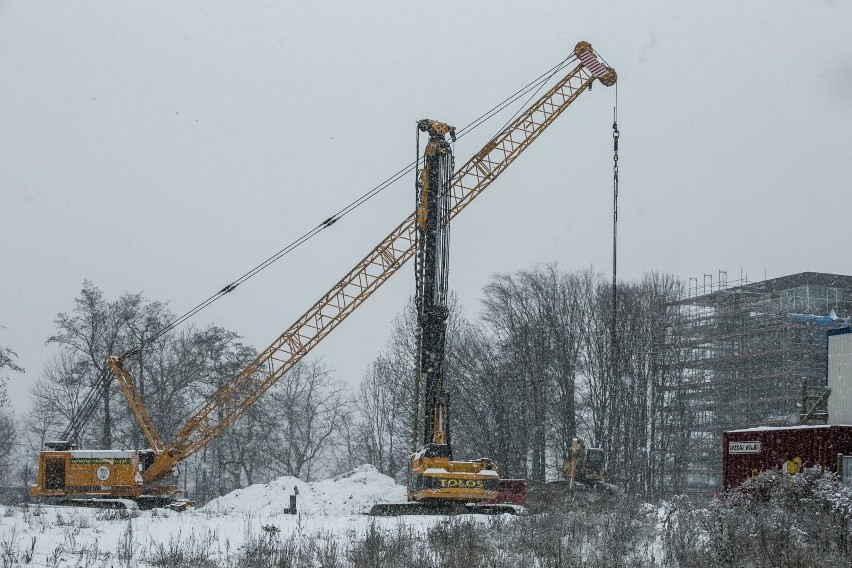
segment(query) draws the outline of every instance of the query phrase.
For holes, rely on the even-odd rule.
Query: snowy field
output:
[[[364,540],[369,531],[398,534],[402,530],[416,539],[436,524],[448,522],[445,517],[423,516],[373,519],[365,514],[377,502],[405,502],[405,488],[368,464],[336,478],[310,483],[286,476],[267,484],[257,484],[220,497],[202,507],[181,512],[162,509],[147,511],[106,510],[35,505],[27,507],[0,507],[0,552],[5,566],[247,566],[246,555],[266,544],[311,542],[318,557],[327,552],[343,558],[351,551],[350,544]],[[298,514],[292,515],[287,512],[294,487],[298,489]]]
[[[0,560],[3,566],[228,568],[232,567],[447,568],[591,567],[722,566],[850,566],[852,543],[848,522],[852,515],[852,489],[843,486],[828,472],[805,470],[796,477],[769,471],[745,484],[742,489],[714,500],[705,509],[681,497],[655,506],[624,495],[571,493],[552,501],[550,510],[522,516],[502,515],[416,516],[373,518],[365,514],[376,502],[403,502],[406,489],[367,465],[335,478],[308,484],[288,476],[235,491],[198,508],[182,512],[160,509],[149,511],[104,510],[48,506],[0,507]],[[299,512],[294,516],[286,513],[294,487],[299,489]]]
[[[432,523],[441,522],[440,517],[376,518],[355,514],[326,515],[303,512],[295,516],[272,511],[272,506],[261,512],[190,510],[181,513],[165,510],[135,512],[46,507],[32,507],[26,511],[0,508],[0,554],[3,558],[3,566],[25,565],[44,566],[158,566],[185,565],[181,562],[172,563],[172,559],[183,557],[195,559],[189,564],[217,566],[241,565],[238,560],[247,552],[247,546],[253,546],[263,539],[285,542],[292,539],[316,540],[329,549],[345,551],[348,543],[363,539],[371,525],[382,531],[397,531],[401,522],[419,533]]]
[[[189,553],[197,557],[209,557],[210,565],[229,565],[244,552],[247,544],[262,539],[285,541],[292,537],[316,537],[344,550],[346,543],[361,539],[373,522],[382,530],[396,530],[400,519],[373,519],[365,515],[376,502],[405,502],[405,489],[370,466],[364,466],[337,478],[310,483],[286,476],[267,484],[259,484],[235,491],[212,501],[203,507],[182,512],[160,509],[149,511],[126,511],[33,505],[26,508],[14,507],[0,508],[0,552],[4,565],[65,566],[168,565],[168,557]],[[411,526],[423,528],[442,519],[435,517],[412,517],[402,521]],[[298,488],[298,515],[286,513],[294,487]]]
[[[512,550],[525,550],[524,543],[516,547],[506,535],[515,535],[515,525],[525,523],[530,533],[519,537],[535,544],[539,530],[529,525],[529,518],[508,515],[417,516],[374,518],[365,515],[375,502],[405,502],[405,489],[367,464],[337,478],[309,483],[288,476],[235,491],[198,508],[182,512],[160,509],[149,511],[106,510],[32,505],[25,507],[0,507],[0,554],[4,566],[223,566],[407,566],[419,559],[419,566],[454,566],[453,558],[467,566],[506,565],[525,565]],[[490,554],[478,540],[483,535],[504,551],[499,554],[504,562],[492,564],[484,559]],[[298,489],[298,515],[286,513],[294,487]],[[654,535],[647,535],[644,557],[653,556]],[[531,558],[529,565],[555,565]]]

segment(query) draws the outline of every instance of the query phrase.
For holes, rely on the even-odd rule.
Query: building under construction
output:
[[[804,417],[809,421],[825,419],[826,347],[828,330],[848,326],[852,321],[852,276],[805,272],[762,281],[728,286],[724,272],[700,286],[693,278],[685,296],[677,301],[683,316],[670,337],[682,347],[681,366],[683,395],[689,409],[687,423],[674,426],[691,431],[688,456],[678,471],[681,479],[673,480],[675,485],[696,495],[708,495],[719,486],[721,473],[722,433],[727,430],[763,425],[786,425],[799,423]]]

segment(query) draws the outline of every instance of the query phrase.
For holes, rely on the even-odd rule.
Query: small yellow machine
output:
[[[563,462],[563,478],[569,483],[572,490],[578,481],[589,485],[599,482],[603,482],[605,477],[605,461],[603,449],[597,448],[586,448],[584,441],[578,437],[573,437],[571,445],[571,456]]]
[[[123,500],[131,500],[144,507],[171,506],[189,501],[180,500],[176,478],[166,476],[153,483],[144,483],[142,472],[155,458],[153,451],[115,450],[84,450],[64,449],[40,451],[36,483],[30,487],[30,494],[36,500],[48,503],[111,507]]]
[[[142,480],[139,470],[140,463],[138,452],[132,451],[97,450],[71,450],[69,451],[45,451],[40,454],[37,484],[32,487],[33,497],[65,497],[68,493],[117,498],[133,498],[142,494]]]
[[[485,459],[469,461],[454,461],[446,457],[426,457],[424,449],[412,458],[411,484],[409,491],[409,500],[424,503],[432,501],[451,501],[461,503],[471,503],[494,500],[498,494],[499,473],[496,466],[491,460]]]
[[[151,477],[150,467],[162,451],[163,444],[137,392],[130,376],[121,364],[125,357],[110,356],[99,382],[91,388],[79,411],[62,434],[62,440],[46,442],[47,449],[39,453],[36,483],[30,486],[30,495],[35,500],[49,503],[107,507],[120,506],[121,500],[131,500],[144,507],[169,506],[179,508],[188,503],[178,491],[177,480],[172,466]],[[152,449],[144,450],[80,450],[76,445],[79,434],[91,416],[102,392],[113,376],[117,376],[128,403]]]

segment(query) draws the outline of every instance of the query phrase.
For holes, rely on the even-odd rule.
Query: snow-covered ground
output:
[[[337,478],[311,483],[287,477],[232,492],[201,507],[183,512],[159,509],[145,512],[40,506],[0,507],[0,566],[103,567],[132,566],[167,568],[254,568],[279,567],[396,568],[416,562],[419,568],[462,566],[500,568],[567,566],[708,567],[723,565],[763,566],[765,558],[783,558],[788,566],[850,566],[848,550],[852,549],[848,519],[852,517],[852,491],[830,473],[812,467],[793,477],[776,471],[765,472],[738,490],[715,499],[703,508],[682,497],[652,505],[619,493],[570,494],[552,497],[543,511],[523,516],[501,515],[370,517],[364,514],[376,503],[404,501],[405,489],[370,466],[362,466]],[[294,488],[299,488],[298,515],[286,513]]]
[[[424,568],[450,565],[507,567],[569,565],[608,566],[625,562],[635,566],[658,566],[665,553],[662,538],[670,511],[664,506],[641,505],[618,495],[597,494],[594,498],[556,501],[550,512],[525,516],[488,515],[371,517],[366,514],[375,503],[405,502],[405,488],[367,464],[335,478],[307,483],[292,477],[281,477],[269,483],[252,485],[215,499],[204,506],[182,512],[160,509],[149,511],[108,510],[36,505],[0,508],[0,566],[100,567],[129,566],[168,568],[198,567],[210,568],[294,566],[353,567],[400,566],[414,558]],[[294,515],[287,512],[294,489],[298,489],[298,512]]]
[[[332,479],[309,483],[290,477],[282,477],[270,483],[253,485],[218,498],[202,507],[181,512],[159,509],[137,512],[34,505],[25,508],[0,506],[0,556],[3,566],[169,566],[164,559],[186,554],[209,555],[210,565],[240,565],[234,560],[244,554],[246,546],[264,539],[316,538],[326,542],[333,541],[338,550],[345,551],[348,544],[361,539],[371,527],[388,532],[397,532],[401,526],[413,534],[421,533],[436,523],[447,522],[444,516],[413,516],[394,518],[374,518],[364,515],[377,502],[404,502],[406,489],[368,464]],[[298,514],[292,515],[286,513],[294,487],[298,487]]]

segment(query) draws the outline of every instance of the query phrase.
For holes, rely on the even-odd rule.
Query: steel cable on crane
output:
[[[613,250],[612,273],[612,309],[611,334],[613,369],[615,372],[615,367],[618,363],[617,322],[617,232],[618,210],[619,175],[618,163],[619,159],[618,153],[620,133],[617,122],[618,98],[618,85],[616,82],[615,89],[615,103],[613,115],[612,133],[613,141]]]
[[[538,88],[533,91],[527,99],[518,109],[503,125],[496,133],[492,140],[501,132],[513,121],[515,120],[522,110],[526,108],[535,96],[540,92],[541,88],[551,80],[553,76],[575,59],[575,56],[570,56],[552,69],[547,77],[539,82]],[[543,74],[540,78],[544,76]]]
[[[365,193],[360,196],[290,243],[180,316],[171,321],[145,342],[150,343],[174,329],[251,278],[288,254],[401,179],[412,169],[416,170],[423,157],[418,157],[415,161],[405,166]],[[502,131],[518,114],[552,77],[562,69],[576,60],[576,56],[572,54],[531,81],[526,85],[503,100],[459,130],[456,138],[465,136],[516,102],[528,93],[533,92],[521,107],[498,132]],[[125,355],[133,354],[142,349],[142,344],[127,351]]]

